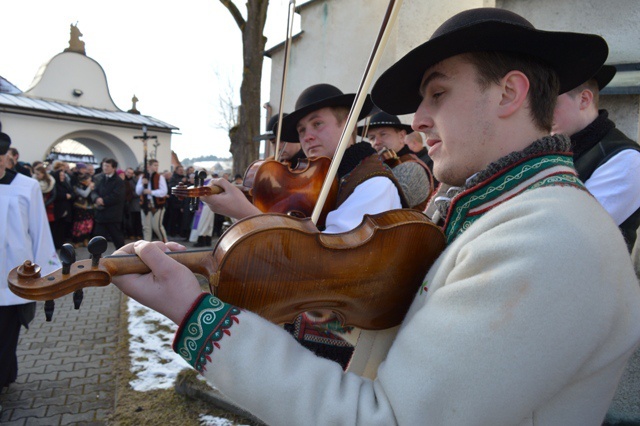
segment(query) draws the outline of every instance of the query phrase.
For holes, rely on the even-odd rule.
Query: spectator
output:
[[[137,172],[132,168],[130,167],[125,170],[125,234],[132,240],[138,240],[142,239],[142,225],[140,212],[141,210],[140,201],[135,190],[137,180],[142,172]]]
[[[95,215],[95,235],[100,235],[106,237],[110,236],[116,248],[121,248],[124,244],[124,236],[121,229],[125,198],[125,194],[124,181],[115,175],[118,163],[113,159],[107,157],[102,164],[103,175],[95,185],[94,195],[96,208]]]
[[[39,183],[43,196],[48,221],[51,227],[55,219],[54,212],[54,204],[56,196],[55,181],[42,165],[37,165],[34,170],[34,176]]]
[[[26,163],[19,161],[19,151],[15,148],[11,147],[6,154],[10,164],[12,165],[11,169],[26,176],[31,177],[32,175],[30,168],[26,167]]]
[[[77,182],[74,188],[76,198],[73,207],[74,215],[73,220],[72,237],[75,247],[85,246],[86,247],[91,236],[94,226],[94,206],[92,194],[95,186],[89,173],[77,175]]]
[[[53,238],[56,249],[60,249],[64,243],[70,240],[73,221],[73,204],[75,197],[75,192],[70,183],[70,179],[66,173],[66,163],[58,161],[54,164],[54,168],[51,174],[56,183],[56,196],[54,204],[54,221],[52,229]]]
[[[142,176],[138,181],[136,185],[136,194],[141,196],[141,216],[143,227],[143,236],[145,240],[152,241],[152,234],[155,233],[161,241],[167,242],[166,232],[163,223],[165,212],[166,197],[168,192],[166,180],[162,174],[158,173],[158,168],[159,164],[157,160],[152,159],[147,162],[147,170],[149,178]]]

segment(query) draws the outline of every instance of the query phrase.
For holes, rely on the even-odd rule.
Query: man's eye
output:
[[[442,96],[444,92],[436,92],[434,93],[433,93],[432,97],[433,99],[437,99]]]

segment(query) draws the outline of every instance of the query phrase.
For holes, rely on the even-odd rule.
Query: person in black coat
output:
[[[62,161],[54,165],[54,170],[50,173],[55,182],[56,197],[54,203],[54,220],[51,224],[51,229],[55,247],[56,249],[60,249],[65,242],[71,240],[71,231],[73,220],[73,204],[75,197],[75,193],[65,169],[65,165]]]
[[[117,176],[116,171],[118,163],[113,159],[104,159],[102,165],[103,177],[97,181],[94,191],[96,209],[95,214],[95,223],[94,234],[106,237],[110,235],[116,249],[124,246],[124,235],[122,229],[122,225],[125,197],[125,184],[123,180]]]

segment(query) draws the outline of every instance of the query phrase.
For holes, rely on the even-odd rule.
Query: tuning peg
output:
[[[70,244],[67,243],[62,246],[59,253],[62,264],[62,274],[66,275],[70,273],[70,268],[72,264],[76,262],[76,255],[74,247]]]
[[[74,291],[73,295],[74,309],[78,310],[79,309],[83,299],[83,290],[81,289]]]
[[[54,300],[47,300],[49,301],[45,301],[44,309],[45,313],[46,321],[49,322],[51,321],[55,306],[55,304]]]
[[[92,267],[97,267],[99,264],[99,260],[104,252],[106,252],[108,245],[107,241],[104,237],[96,236],[90,240],[87,246],[88,250],[91,254],[92,262]]]

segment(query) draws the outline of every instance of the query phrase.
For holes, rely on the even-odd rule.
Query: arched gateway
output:
[[[142,115],[135,109],[135,95],[133,108],[127,112],[120,110],[111,99],[104,70],[98,62],[86,56],[83,43],[76,40],[80,33],[72,31],[77,27],[72,26],[70,47],[55,56],[42,66],[35,77],[31,87],[23,92],[0,76],[0,119],[4,133],[10,134],[12,145],[20,151],[20,161],[31,162],[44,159],[54,146],[65,140],[72,139],[86,146],[98,161],[106,157],[113,157],[123,166],[136,166],[143,161],[143,142],[133,137],[142,135],[142,127],[146,126],[148,134],[158,138],[149,140],[148,151],[149,158],[158,158],[161,170],[170,168],[172,163],[171,146],[171,134],[178,128],[149,116]]]

